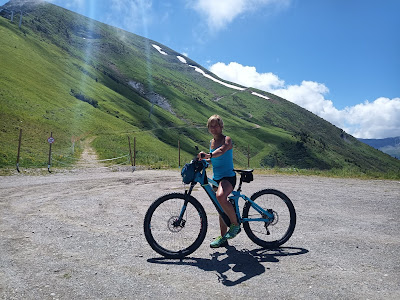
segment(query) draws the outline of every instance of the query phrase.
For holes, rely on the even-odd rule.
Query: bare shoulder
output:
[[[232,140],[229,136],[225,136],[225,144],[232,144]]]
[[[210,147],[211,149],[215,149],[215,143],[214,139],[211,139],[210,142]]]

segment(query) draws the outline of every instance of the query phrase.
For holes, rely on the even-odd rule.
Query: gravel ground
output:
[[[181,260],[166,260],[155,253],[146,242],[143,232],[143,219],[148,206],[162,194],[184,191],[178,171],[137,170],[133,173],[127,170],[111,171],[105,168],[87,168],[82,170],[36,175],[20,174],[0,177],[0,299],[216,299],[239,299],[244,297],[254,299],[400,299],[400,238],[399,217],[400,183],[396,181],[381,181],[292,176],[275,176],[257,175],[252,183],[244,185],[243,191],[249,195],[263,188],[273,188],[283,191],[293,200],[297,213],[297,227],[292,237],[281,249],[274,251],[261,249],[248,239],[244,231],[232,241],[227,249],[210,249],[208,244],[218,233],[218,220],[216,212],[206,194],[199,187],[193,194],[205,207],[208,217],[209,227],[205,242],[191,257]]]

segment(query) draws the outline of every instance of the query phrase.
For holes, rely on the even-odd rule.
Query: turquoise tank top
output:
[[[231,177],[236,175],[236,173],[232,170],[234,169],[233,162],[233,149],[230,149],[220,156],[215,158],[211,158],[211,162],[213,167],[213,179],[215,180],[219,180],[223,178],[224,177]],[[218,149],[213,149],[209,148],[211,153]]]

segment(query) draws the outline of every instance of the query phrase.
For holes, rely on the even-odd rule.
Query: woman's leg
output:
[[[219,216],[219,221],[221,236],[224,236],[228,230],[228,228],[221,216]]]
[[[217,189],[216,195],[217,199],[224,211],[226,213],[230,220],[232,224],[237,225],[238,225],[236,214],[234,209],[232,205],[228,200],[228,197],[233,190],[233,186],[230,182],[226,180],[222,180],[219,184],[218,191]],[[225,223],[221,217],[219,217],[220,224],[221,236],[224,236],[227,231],[227,227]]]

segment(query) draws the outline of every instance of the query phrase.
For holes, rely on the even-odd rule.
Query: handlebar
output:
[[[196,154],[193,159],[193,161],[198,161],[199,160],[197,154]],[[196,144],[195,148],[198,154],[199,149],[197,145]],[[201,158],[204,158],[205,156],[205,154],[201,154]]]
[[[201,170],[202,168],[206,168],[208,167],[208,163],[198,158],[198,154],[195,155],[192,161],[192,162],[196,163],[196,169]],[[197,154],[199,151],[199,149],[197,145],[195,147],[196,151],[198,151]],[[201,154],[201,158],[204,158],[205,156],[205,154]]]

